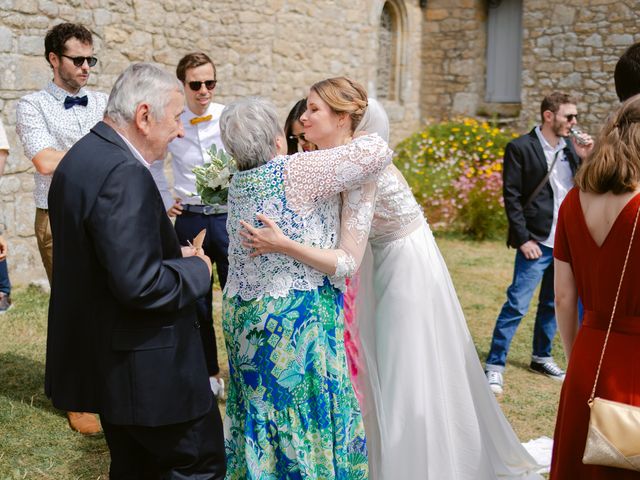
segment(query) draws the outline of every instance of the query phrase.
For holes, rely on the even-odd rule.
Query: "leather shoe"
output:
[[[69,424],[72,430],[76,431],[84,435],[94,435],[100,433],[102,430],[100,425],[95,415],[90,413],[82,412],[67,412],[67,416]]]

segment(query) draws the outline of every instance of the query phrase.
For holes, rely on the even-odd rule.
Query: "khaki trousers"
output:
[[[49,219],[48,210],[37,208],[36,211],[34,229],[41,258],[50,284],[52,280],[52,237]]]

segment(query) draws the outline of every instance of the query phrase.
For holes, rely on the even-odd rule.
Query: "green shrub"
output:
[[[434,229],[460,232],[474,239],[505,238],[507,222],[503,207],[502,190],[502,157],[507,143],[519,135],[471,118],[462,118],[425,126],[422,130],[403,140],[396,148],[395,163],[405,176],[430,223]]]

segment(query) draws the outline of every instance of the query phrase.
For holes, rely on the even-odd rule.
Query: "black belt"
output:
[[[191,213],[202,214],[206,215],[225,214],[227,213],[228,209],[227,205],[199,205],[183,204],[183,211]]]

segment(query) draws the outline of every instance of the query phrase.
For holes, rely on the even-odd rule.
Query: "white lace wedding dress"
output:
[[[535,472],[539,467],[521,445],[488,386],[448,271],[423,214],[401,173],[391,164],[380,176],[377,183],[378,189],[370,236],[370,251],[360,270],[360,285],[356,299],[356,315],[365,362],[363,411],[370,457],[370,478],[381,480],[407,479],[452,480],[541,479]]]

